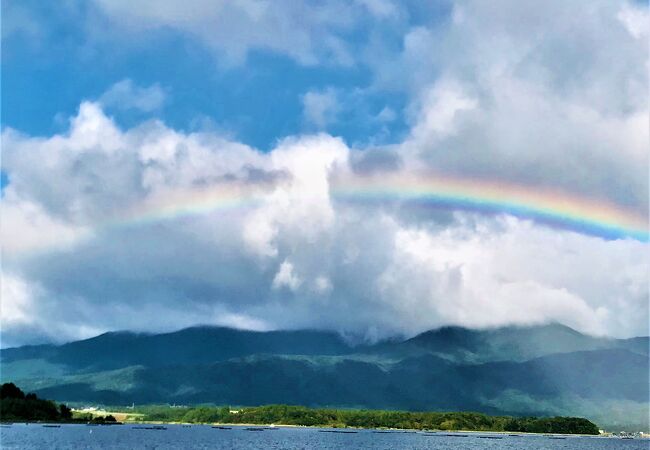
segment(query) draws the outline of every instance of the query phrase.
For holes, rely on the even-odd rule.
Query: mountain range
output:
[[[618,339],[589,336],[559,324],[474,330],[457,327],[446,327],[426,332],[409,339],[384,341],[369,345],[351,345],[337,333],[313,330],[257,332],[217,327],[195,327],[162,334],[111,332],[89,339],[58,345],[25,346],[0,350],[2,382],[14,381],[18,386],[39,396],[72,403],[120,405],[135,403],[152,403],[253,405],[279,403],[326,407],[344,407],[422,410],[455,410],[517,415],[572,415],[586,417],[604,426],[648,429],[649,387],[649,337]]]

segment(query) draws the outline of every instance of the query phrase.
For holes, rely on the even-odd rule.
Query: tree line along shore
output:
[[[383,410],[331,409],[284,405],[269,405],[234,409],[227,407],[190,407],[144,406],[130,411],[141,413],[143,420],[152,421],[193,423],[252,424],[268,424],[343,428],[347,427],[360,428],[391,428],[395,429],[489,431],[539,433],[574,434],[599,434],[598,426],[586,419],[571,417],[551,417],[547,418],[527,417],[493,416],[472,412],[415,412]]]
[[[381,428],[427,430],[451,430],[596,435],[599,431],[598,427],[588,419],[573,417],[526,417],[494,416],[472,412],[416,412],[381,410],[331,409],[284,405],[274,405],[238,408],[206,406],[184,407],[156,406],[151,405],[133,408],[110,408],[116,412],[131,413],[133,421],[194,423],[249,424],[266,424],[344,428]],[[68,406],[41,399],[33,394],[25,394],[12,383],[4,383],[0,390],[0,420],[4,422],[19,421],[38,421],[114,423],[114,417],[72,411]]]
[[[0,421],[4,423],[9,422],[54,422],[71,423],[78,422],[85,423],[89,422],[96,423],[117,423],[116,419],[112,415],[104,416],[100,416],[89,414],[80,414],[75,412],[69,407],[63,403],[59,404],[53,401],[42,399],[37,396],[33,393],[25,393],[13,383],[5,383],[0,386]]]

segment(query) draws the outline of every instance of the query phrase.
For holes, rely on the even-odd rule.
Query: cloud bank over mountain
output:
[[[584,332],[625,337],[648,333],[648,244],[630,237],[613,239],[502,211],[476,211],[457,203],[441,207],[389,198],[370,201],[344,201],[336,195],[338,180],[360,180],[369,175],[399,179],[442,176],[522,187],[561,199],[569,195],[645,218],[648,211],[647,7],[635,3],[585,2],[524,4],[515,1],[450,3],[442,10],[385,1],[367,1],[298,9],[296,3],[236,2],[216,6],[211,2],[96,2],[87,10],[72,2],[66,6],[85,19],[109,24],[101,32],[81,27],[88,46],[97,48],[148,32],[173,33],[210,50],[217,71],[249,66],[255,52],[272,52],[324,73],[333,67],[363,67],[371,76],[362,88],[333,87],[309,89],[297,97],[296,118],[306,129],[285,135],[265,149],[255,148],[235,133],[208,122],[190,129],[171,125],[161,116],[180,88],[154,82],[139,84],[126,77],[83,99],[65,127],[42,136],[2,124],[2,169],[8,179],[2,193],[2,345],[51,340],[68,340],[117,329],[164,331],[197,324],[218,324],[250,329],[323,328],[371,340],[392,335],[410,335],[445,324],[479,327],[560,322]],[[376,133],[361,141],[339,135],[331,127],[352,118],[372,123]],[[376,115],[357,116],[378,93],[399,92],[406,99],[401,110],[380,103]],[[406,131],[385,140],[400,115]],[[27,33],[17,17],[4,33]],[[124,123],[121,113],[134,110],[146,116]],[[6,9],[15,17],[30,10],[15,3]]]

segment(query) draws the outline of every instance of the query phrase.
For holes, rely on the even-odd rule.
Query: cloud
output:
[[[1,32],[3,41],[4,41],[14,36],[18,36],[22,38],[36,39],[40,38],[42,34],[42,30],[40,30],[36,20],[28,8],[19,2],[7,2],[3,4],[2,12],[4,19],[4,25]]]
[[[294,272],[293,266],[290,262],[285,260],[281,265],[273,280],[272,287],[278,289],[285,287],[293,291],[297,290],[302,282]]]
[[[43,311],[42,299],[47,295],[52,295],[32,280],[27,280],[3,271],[0,281],[0,306],[2,330],[2,348],[19,345],[34,344],[55,340],[64,341],[95,336],[105,330],[101,328],[95,328],[92,323],[74,323],[70,325],[64,322],[51,321],[52,316]],[[37,310],[41,314],[34,314]]]
[[[394,110],[388,107],[384,107],[377,115],[376,118],[381,122],[391,122],[395,120],[397,116]]]
[[[464,112],[473,110],[477,108],[478,102],[463,91],[461,87],[453,81],[441,80],[421,95],[421,99],[417,100],[422,103],[418,109],[418,117],[411,131],[413,139],[427,143],[439,141],[458,132],[456,126]]]
[[[323,91],[310,91],[303,95],[302,99],[304,120],[318,129],[325,129],[330,124],[336,121],[336,116],[340,109],[337,97],[336,91],[330,88]]]
[[[154,120],[123,131],[95,103],[83,103],[66,133],[45,138],[27,137],[9,129],[3,132],[3,162],[11,180],[2,212],[18,242],[3,240],[3,310],[3,338],[12,343],[79,338],[112,329],[169,330],[204,322],[256,329],[317,327],[331,329],[371,339],[399,334],[409,335],[437,326],[449,324],[479,327],[559,321],[588,332],[624,336],[643,334],[648,321],[646,244],[629,240],[608,241],[505,216],[489,217],[459,211],[443,217],[408,207],[339,202],[330,196],[333,178],[357,176],[353,166],[365,151],[351,149],[342,141],[324,134],[286,138],[267,154],[212,133],[182,133]],[[193,210],[206,196],[229,191],[234,185],[248,193],[245,201]],[[410,168],[398,165],[383,170],[406,171]]]
[[[630,4],[624,4],[616,16],[623,24],[630,34],[636,39],[647,38],[649,31],[649,14],[647,8],[640,6],[634,6]]]
[[[139,87],[128,79],[118,82],[97,102],[82,102],[67,131],[43,137],[2,130],[3,168],[9,176],[2,203],[3,342],[74,339],[113,329],[161,331],[202,323],[261,329],[316,327],[372,338],[417,332],[447,324],[480,327],[559,321],[591,333],[621,336],[648,334],[647,244],[631,240],[607,240],[504,215],[481,215],[453,209],[442,210],[396,201],[348,202],[332,197],[333,180],[385,174],[408,177],[423,173],[438,173],[461,179],[500,182],[577,196],[647,213],[648,185],[647,71],[645,8],[603,1],[526,3],[503,0],[491,3],[456,1],[448,14],[408,15],[397,2],[331,3],[310,9],[298,3],[240,2],[135,2],[95,0],[100,12],[128,39],[153,31],[178,33],[211,48],[219,61],[244,65],[250,52],[262,49],[286,55],[304,65],[361,65],[369,74],[367,92],[404,94],[409,127],[401,141],[389,146],[359,149],[326,133],[285,137],[265,153],[215,131],[187,132],[154,119],[123,129],[105,111],[123,107],[156,114],[164,105],[165,91],[158,85]],[[342,91],[332,83],[330,88],[312,88],[302,98],[305,123],[318,132],[347,117]],[[391,122],[396,114],[382,100],[368,120]],[[355,32],[367,33],[368,40],[346,38]]]
[[[355,152],[350,155],[350,163],[353,170],[358,173],[369,175],[374,173],[391,172],[397,171],[402,165],[402,159],[398,152],[395,151],[395,147],[382,147],[374,148],[372,147],[359,152]]]
[[[105,108],[109,108],[125,110],[133,109],[147,113],[153,112],[161,108],[165,102],[166,94],[159,84],[154,84],[148,87],[138,87],[128,78],[116,83],[112,86],[100,97],[99,101]]]
[[[628,4],[619,5],[608,2],[579,2],[531,5],[503,0],[496,7],[456,1],[450,23],[446,28],[415,26],[404,35],[402,52],[394,56],[401,64],[387,58],[376,61],[377,86],[407,89],[412,98],[407,109],[411,125],[410,134],[399,151],[407,165],[468,178],[496,179],[518,184],[568,191],[647,212],[647,173],[649,136],[647,124],[647,79],[648,55],[645,41],[635,38],[644,29],[639,25],[648,9]]]
[[[374,15],[381,18],[385,18],[393,16],[399,14],[399,10],[394,1],[386,0],[358,0],[358,2],[364,6]]]
[[[272,167],[290,174],[291,180],[282,184],[268,194],[265,203],[251,214],[244,226],[244,237],[249,248],[259,256],[278,256],[278,235],[283,231],[294,239],[302,238],[313,241],[329,230],[334,222],[336,216],[329,197],[329,174],[336,168],[346,167],[349,149],[340,140],[324,135],[318,135],[299,139],[286,139],[269,156]]]
[[[157,2],[114,0],[95,0],[95,5],[112,23],[114,27],[136,36],[151,30],[172,30],[180,34],[197,40],[215,52],[218,60],[228,65],[244,63],[249,52],[256,50],[265,50],[284,54],[304,65],[310,65],[327,62],[331,64],[348,65],[353,61],[347,44],[341,35],[357,28],[359,17],[373,18],[376,14],[381,16],[389,11],[389,3],[368,2],[368,7],[350,2],[336,1],[313,5],[290,1],[275,2],[264,0],[260,1],[246,0],[236,2],[192,0],[187,1],[167,0]]]
[[[28,313],[31,306],[32,293],[29,285],[19,278],[12,276],[3,274],[1,282],[1,296],[3,300],[1,305],[2,316],[2,320],[13,325],[19,325],[28,324],[33,320]]]
[[[92,231],[82,225],[75,225],[52,216],[46,212],[41,204],[28,200],[22,199],[17,195],[14,186],[10,186],[3,191],[2,202],[2,235],[13,237],[4,241],[2,249],[10,253],[37,253],[41,249],[65,249],[82,240],[87,239],[92,235]]]
[[[439,233],[432,233],[415,228],[400,229],[395,235],[396,257],[380,278],[381,293],[387,298],[402,298],[410,311],[428,311],[442,323],[454,323],[474,327],[498,326],[505,323],[534,324],[550,320],[557,321],[590,333],[603,334],[611,330],[612,321],[621,321],[619,313],[625,316],[620,326],[632,316],[647,317],[646,288],[643,284],[645,265],[644,259],[633,254],[644,245],[621,242],[604,242],[569,233],[556,233],[550,230],[534,227],[529,223],[505,218],[497,227],[483,224],[470,232],[464,227],[451,227]],[[618,276],[608,275],[608,289],[588,283],[596,269],[600,274],[612,260],[625,260],[627,268]],[[611,297],[612,292],[627,292],[628,301],[615,307]],[[422,320],[420,315],[414,312],[410,319],[415,323]],[[642,330],[640,320],[635,326]]]
[[[324,276],[317,276],[314,281],[314,288],[317,293],[323,295],[327,294],[331,291],[333,287],[331,282],[328,277]]]

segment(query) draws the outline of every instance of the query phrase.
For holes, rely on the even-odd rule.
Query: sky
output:
[[[56,2],[6,0],[2,2],[2,198],[0,224],[2,236],[1,346],[70,341],[114,330],[161,332],[201,324],[259,330],[313,328],[333,330],[357,342],[411,335],[445,325],[479,328],[559,322],[586,333],[619,337],[648,335],[648,7],[644,2],[589,0],[539,2],[514,0],[476,1],[357,0],[345,1],[67,0]]]

